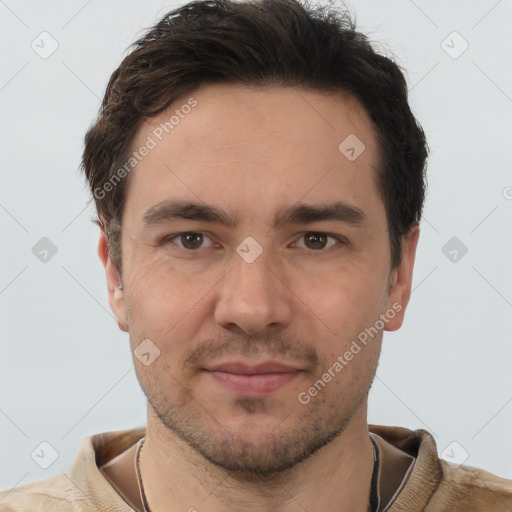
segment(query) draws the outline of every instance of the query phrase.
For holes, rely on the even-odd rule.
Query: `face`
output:
[[[361,105],[349,95],[330,95],[291,88],[248,88],[231,85],[209,85],[175,103],[169,111],[142,124],[132,149],[152,146],[130,174],[123,218],[122,256],[124,292],[116,288],[119,283],[103,235],[98,248],[107,272],[110,302],[121,328],[129,332],[137,376],[149,402],[148,425],[184,442],[216,465],[241,472],[270,474],[293,466],[336,438],[366,407],[366,399],[378,362],[382,331],[399,329],[410,292],[417,228],[404,242],[402,265],[391,272],[388,229],[384,205],[374,182],[378,158],[374,127]]]

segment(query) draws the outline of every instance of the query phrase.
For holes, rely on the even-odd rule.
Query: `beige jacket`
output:
[[[454,467],[438,457],[435,441],[429,433],[423,430],[412,431],[404,428],[368,425],[373,438],[379,440],[379,447],[384,457],[399,453],[396,448],[415,458],[398,492],[392,499],[392,504],[385,512],[512,512],[512,481],[495,476],[483,470],[465,466]],[[146,433],[144,428],[93,435],[82,440],[76,457],[70,468],[55,476],[0,493],[0,512],[94,512],[101,511],[134,512],[131,508],[115,490],[99,468],[138,441]],[[387,479],[386,475],[381,475],[381,479]]]

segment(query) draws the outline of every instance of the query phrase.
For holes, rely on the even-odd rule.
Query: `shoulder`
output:
[[[5,491],[0,492],[0,512],[84,512],[96,512],[100,510],[119,511],[127,511],[131,510],[126,503],[106,479],[99,468],[140,439],[145,432],[145,428],[125,430],[101,433],[86,437],[80,442],[79,448],[71,467],[54,476]]]
[[[49,512],[70,511],[70,504],[77,504],[78,508],[73,505],[73,510],[88,510],[86,507],[85,498],[81,496],[78,490],[72,486],[70,481],[64,473],[35,482],[23,485],[19,487],[0,492],[0,512]]]
[[[416,458],[411,472],[389,510],[395,512],[418,510],[429,512],[512,512],[512,480],[502,478],[482,469],[464,465],[456,466],[439,457],[435,440],[430,433],[422,429],[412,430],[400,427],[369,425],[369,430],[383,438],[397,448]]]
[[[482,469],[463,465],[455,467],[441,458],[440,462],[442,469],[443,477],[437,490],[432,497],[426,511],[449,510],[455,512],[486,512],[490,511],[499,512],[509,512],[512,508],[512,480],[502,478]]]

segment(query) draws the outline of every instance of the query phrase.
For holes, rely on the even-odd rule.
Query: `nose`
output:
[[[268,256],[269,250],[265,250],[255,261],[247,262],[235,252],[232,257],[231,268],[221,283],[218,299],[215,308],[215,320],[217,324],[224,328],[232,331],[237,330],[249,335],[260,333],[273,329],[277,330],[283,328],[289,324],[292,316],[292,293],[287,286],[284,278],[278,270],[279,265]]]

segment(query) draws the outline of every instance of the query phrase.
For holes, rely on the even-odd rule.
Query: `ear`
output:
[[[394,331],[399,329],[402,325],[406,308],[410,299],[413,271],[417,245],[420,232],[418,225],[414,225],[402,240],[402,259],[400,264],[392,273],[390,277],[388,298],[387,301],[387,311],[392,310],[396,312],[395,316],[387,322],[384,329],[387,331]]]
[[[122,284],[122,281],[110,257],[107,237],[104,231],[100,227],[100,237],[98,245],[98,254],[102,262],[105,269],[107,281],[109,305],[117,318],[118,326],[122,330],[128,333],[125,297],[124,292],[121,288]]]

